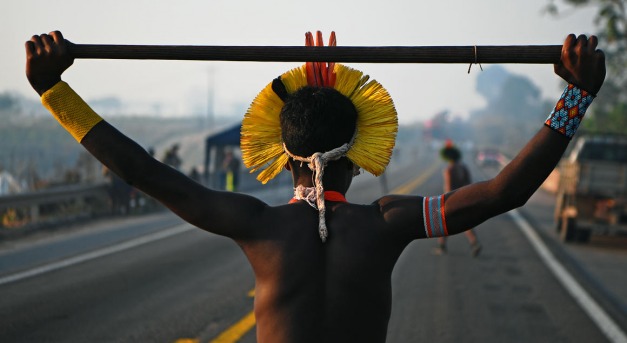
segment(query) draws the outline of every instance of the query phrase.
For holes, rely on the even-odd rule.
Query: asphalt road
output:
[[[254,282],[252,272],[239,248],[229,240],[191,227],[168,213],[96,222],[51,236],[41,235],[21,241],[0,243],[0,342],[212,342],[225,333],[234,335],[222,342],[255,342],[255,330],[246,316],[252,311]],[[434,255],[435,240],[416,241],[409,246],[399,260],[393,274],[393,309],[388,331],[388,342],[609,342],[606,328],[593,320],[587,310],[569,294],[509,214],[503,214],[475,228],[484,249],[479,257],[473,258],[464,235],[450,237],[448,255]],[[626,295],[622,295],[624,276],[611,276],[625,270],[627,244],[608,247],[593,240],[591,247],[564,246],[555,241],[550,226],[550,196],[538,194],[520,211],[556,257],[601,307],[624,333]],[[433,167],[434,154],[423,153],[420,160],[391,169],[386,175],[387,187],[382,186],[382,180],[360,175],[347,196],[350,202],[367,203],[380,196],[385,188],[395,192],[426,195],[440,194],[442,189],[440,166]],[[494,171],[481,170],[469,162],[474,179],[489,177]],[[285,202],[291,195],[272,191],[268,202]],[[604,264],[611,265],[604,271],[593,270]]]

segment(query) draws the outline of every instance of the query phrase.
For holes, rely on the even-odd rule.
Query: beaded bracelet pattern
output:
[[[569,84],[566,88],[552,111],[546,120],[545,125],[571,139],[577,130],[584,116],[587,109],[594,98],[592,94],[579,88],[573,84]]]
[[[448,236],[445,214],[445,197],[443,194],[438,196],[428,197],[423,197],[423,215],[425,235],[427,238]]]

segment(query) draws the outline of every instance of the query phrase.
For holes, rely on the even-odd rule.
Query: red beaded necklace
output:
[[[324,191],[324,196],[326,201],[341,202],[347,203],[347,201],[344,195],[339,192],[335,191]],[[293,198],[288,202],[291,204],[299,201],[298,199],[294,198]]]

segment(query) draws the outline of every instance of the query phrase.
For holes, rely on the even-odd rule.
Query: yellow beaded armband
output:
[[[67,83],[60,81],[44,93],[41,97],[42,104],[46,107],[62,126],[80,143],[85,135],[98,123],[103,120],[97,113],[92,110],[89,106]]]

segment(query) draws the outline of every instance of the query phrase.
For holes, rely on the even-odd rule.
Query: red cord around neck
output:
[[[339,192],[335,191],[325,191],[324,194],[325,197],[325,201],[342,202],[347,203],[347,201],[344,195]],[[298,199],[294,198],[293,198],[288,202],[291,204],[299,201]]]

